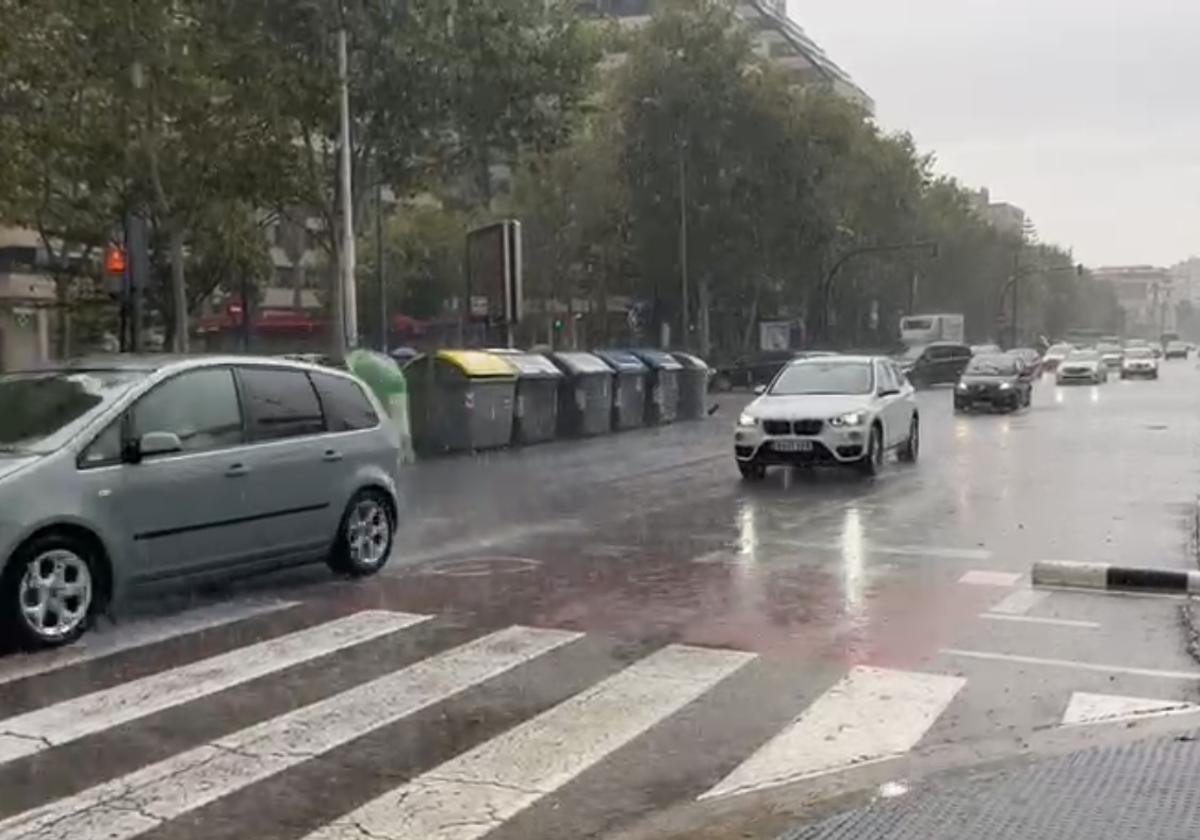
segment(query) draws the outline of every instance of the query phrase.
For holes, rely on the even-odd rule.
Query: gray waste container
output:
[[[547,355],[566,375],[559,387],[559,433],[564,436],[597,435],[611,431],[613,422],[613,406],[614,372],[603,360],[592,354],[580,352],[554,352]]]
[[[614,430],[624,430],[641,427],[645,421],[648,368],[638,357],[629,351],[615,350],[597,350],[593,353],[607,363],[615,375],[614,380],[612,408],[612,426]]]
[[[539,443],[554,439],[557,431],[559,406],[558,400],[559,386],[565,377],[558,367],[543,355],[515,350],[489,350],[510,364],[516,371],[516,401],[514,411],[513,442],[524,445]]]
[[[473,350],[441,350],[431,355],[419,357],[404,368],[409,383],[414,444],[418,451],[425,453],[486,449],[507,446],[512,439],[515,396],[516,371],[501,356]]]
[[[679,377],[678,419],[683,420],[698,420],[707,416],[707,395],[711,372],[707,364],[697,356],[676,351],[673,356],[682,366]]]
[[[657,350],[646,349],[633,351],[649,368],[648,387],[648,397],[646,403],[646,425],[668,424],[675,421],[678,412],[681,364],[669,353]]]

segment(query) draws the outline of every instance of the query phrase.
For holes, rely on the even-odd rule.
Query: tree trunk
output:
[[[710,277],[707,273],[701,277],[698,293],[699,315],[699,350],[701,357],[707,359],[711,351]]]
[[[173,323],[175,327],[172,343],[172,350],[177,353],[189,353],[189,320],[184,261],[184,237],[176,224],[172,223],[169,235],[169,247],[170,251]]]

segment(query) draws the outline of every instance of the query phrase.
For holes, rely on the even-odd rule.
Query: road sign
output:
[[[475,298],[481,297],[486,300],[486,319],[489,324],[512,325],[520,322],[523,308],[523,301],[521,224],[515,220],[505,220],[471,231],[468,235],[467,249],[468,257],[468,281],[472,316],[476,314]]]

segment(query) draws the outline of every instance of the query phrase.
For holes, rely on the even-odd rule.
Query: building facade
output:
[[[994,228],[1003,233],[1018,236],[1024,236],[1027,218],[1025,211],[1021,208],[1010,203],[1002,202],[992,202],[988,188],[982,188],[969,194],[971,206],[976,214]]]
[[[1091,273],[1096,280],[1108,282],[1114,289],[1119,303],[1125,313],[1125,331],[1127,336],[1136,336],[1154,339],[1166,332],[1176,331],[1176,290],[1172,274],[1168,269],[1146,265],[1129,266],[1106,266],[1093,269]]]
[[[850,75],[826,54],[786,12],[786,0],[731,0],[739,17],[751,35],[755,52],[785,70],[799,84],[825,87],[834,93],[861,106],[871,114],[874,110],[874,100],[854,82]],[[656,0],[580,0],[578,7],[581,13],[591,17],[616,19],[624,25],[637,26],[650,22]]]

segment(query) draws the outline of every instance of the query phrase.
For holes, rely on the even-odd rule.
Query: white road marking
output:
[[[1140,718],[1200,711],[1200,705],[1184,701],[1170,701],[1157,699],[1075,692],[1072,696],[1062,718],[1061,725],[1081,725],[1130,718]]]
[[[1016,655],[991,652],[947,648],[940,650],[941,654],[949,656],[1053,667],[1109,673],[1120,673],[1161,678],[1193,680],[1200,679],[1200,670],[1191,672],[1140,668],[1104,664]]]
[[[238,732],[104,784],[0,822],[0,840],[35,837],[39,840],[126,840],[397,721],[580,638],[582,633],[514,627],[484,637],[327,699]]]
[[[996,587],[1014,587],[1021,581],[1023,575],[1019,573],[1012,573],[978,570],[972,570],[964,574],[959,580],[961,584]]]
[[[297,606],[298,602],[272,601],[225,603],[192,609],[182,613],[139,620],[116,626],[102,633],[91,634],[79,643],[58,651],[25,656],[15,656],[0,661],[0,685],[49,672],[186,635],[205,631],[246,619],[287,609]]]
[[[553,792],[602,759],[687,705],[754,658],[753,654],[732,651],[670,646],[532,719],[418,777],[311,834],[306,840],[358,840],[373,836],[395,840],[472,840],[482,837],[530,805]]]
[[[49,749],[220,691],[429,620],[429,616],[383,611],[366,611],[243,648],[0,721],[0,764]]]
[[[871,554],[965,560],[984,562],[991,559],[993,553],[989,550],[934,546],[886,546],[869,543],[863,546],[864,553]],[[845,547],[840,543],[824,543],[785,539],[772,539],[765,541],[770,545],[780,545],[794,548],[836,552],[841,553]]]
[[[991,608],[990,614],[1023,615],[1048,598],[1050,593],[1046,591],[1024,588],[1013,592]]]
[[[980,617],[984,619],[1051,626],[1055,626],[1084,629],[1097,629],[1101,627],[1100,623],[1090,621],[1076,620],[995,613],[983,613]]]
[[[711,789],[702,795],[701,799],[746,793],[901,755],[914,747],[967,681],[960,677],[858,667],[820,697],[791,724]]]

